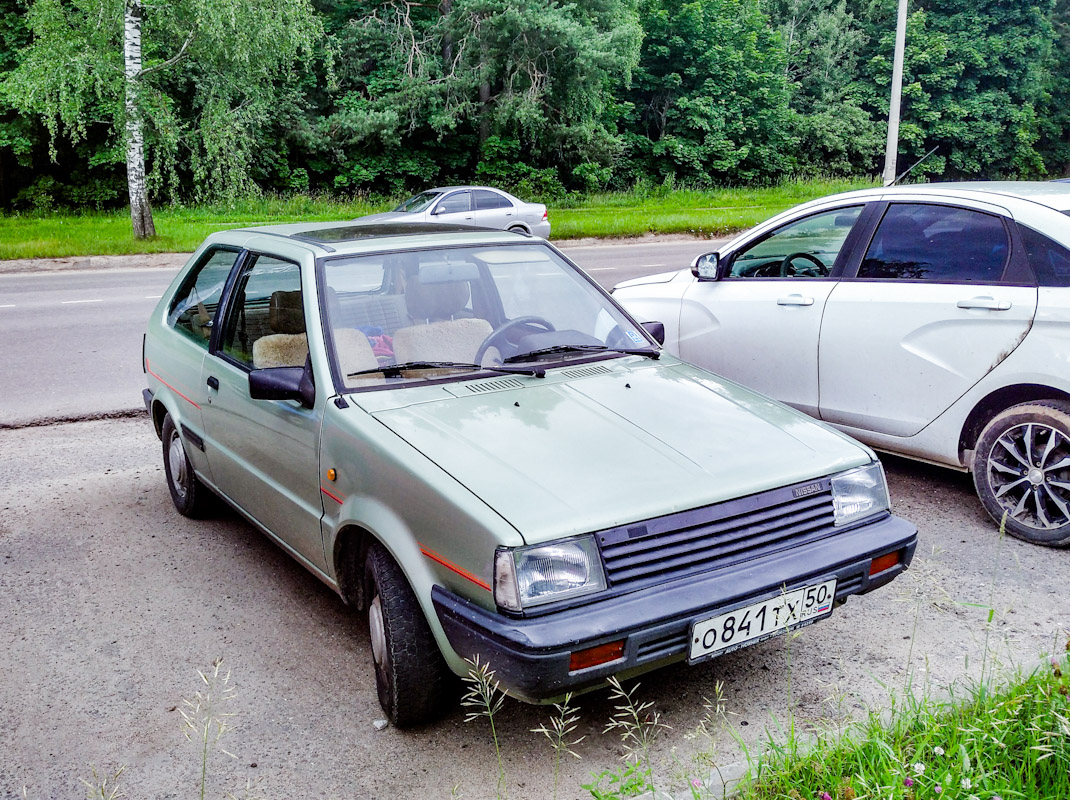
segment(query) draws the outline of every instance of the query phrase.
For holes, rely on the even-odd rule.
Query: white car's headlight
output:
[[[889,494],[881,462],[874,462],[866,466],[850,470],[832,477],[831,482],[836,525],[844,525],[890,508]]]
[[[592,535],[540,545],[496,551],[494,593],[496,603],[503,608],[514,611],[551,602],[567,599],[606,589],[606,581],[597,546]]]

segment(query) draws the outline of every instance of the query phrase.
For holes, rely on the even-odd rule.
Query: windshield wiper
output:
[[[506,373],[527,375],[539,378],[545,377],[545,371],[537,368],[507,367],[500,367],[489,365],[480,365],[473,363],[438,361],[411,361],[398,364],[388,364],[351,373],[345,377],[352,378],[369,374],[380,373],[389,378],[400,378],[402,371],[411,370],[434,369],[456,369],[476,371],[490,371]]]
[[[615,352],[630,355],[635,355],[647,357],[656,360],[660,358],[660,351],[650,348],[637,349],[627,348],[612,348],[605,345],[581,344],[564,344],[551,346],[530,351],[505,358],[502,363],[509,364],[532,359],[540,356],[571,352]]]

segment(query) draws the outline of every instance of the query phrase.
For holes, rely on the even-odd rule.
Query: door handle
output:
[[[209,376],[206,382],[209,387],[214,390],[219,390],[219,380],[214,376]]]
[[[777,299],[777,305],[784,306],[810,306],[814,304],[814,299],[811,297],[805,297],[799,294],[792,294],[785,297],[781,297]]]
[[[959,300],[956,305],[961,309],[980,309],[998,311],[1009,310],[1012,305],[1010,301],[1000,301],[988,296],[980,296],[964,300]]]

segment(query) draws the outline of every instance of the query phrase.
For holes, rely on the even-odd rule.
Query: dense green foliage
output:
[[[517,0],[269,0],[183,0],[170,4],[145,3],[145,67],[167,63],[193,34],[180,62],[146,76],[145,108],[150,179],[156,200],[180,202],[243,197],[260,191],[392,196],[435,183],[479,181],[514,188],[522,195],[562,199],[569,193],[649,186],[708,188],[809,176],[874,176],[883,164],[896,0]],[[932,178],[1048,177],[1070,171],[1070,0],[910,0],[899,171],[936,148],[912,174]],[[0,0],[0,208],[119,207],[125,200],[122,111],[122,0]]]

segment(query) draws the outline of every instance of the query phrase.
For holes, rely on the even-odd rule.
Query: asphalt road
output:
[[[0,345],[5,355],[0,361],[0,426],[16,426],[47,421],[101,416],[139,408],[144,380],[141,368],[141,346],[146,318],[186,257],[177,255],[154,268],[77,269],[6,274],[0,261]],[[672,237],[613,244],[557,243],[606,288],[630,277],[685,267],[695,255],[712,250],[717,242]]]
[[[77,779],[126,765],[120,786],[129,798],[197,797],[198,750],[183,738],[179,708],[205,686],[196,675],[220,656],[231,670],[235,696],[216,708],[231,729],[220,744],[237,758],[212,752],[207,796],[219,798],[257,779],[259,798],[449,799],[454,786],[465,800],[496,797],[497,763],[486,719],[466,724],[462,708],[418,731],[376,730],[379,718],[366,622],[265,537],[230,513],[197,522],[176,515],[163,480],[159,443],[146,419],[131,419],[0,430],[0,697],[0,798],[52,798],[85,796]],[[953,682],[959,692],[985,668],[1003,673],[1013,662],[1030,664],[1065,641],[1070,622],[1066,601],[1067,553],[999,539],[963,474],[887,459],[894,511],[919,525],[921,542],[911,570],[887,588],[856,598],[790,640],[781,637],[693,667],[677,665],[642,677],[636,697],[651,702],[668,725],[652,748],[659,787],[666,789],[681,767],[703,780],[710,772],[691,758],[702,749],[721,767],[741,760],[734,733],[758,753],[767,730],[786,725],[790,712],[804,731],[857,719],[901,696],[910,674],[918,690],[939,698]],[[548,800],[554,765],[546,740],[531,730],[548,721],[548,709],[507,701],[496,719],[511,800]],[[579,697],[578,759],[562,761],[558,798],[591,797],[580,788],[593,773],[619,765],[620,738],[603,732],[615,705],[605,692]],[[709,740],[693,735],[703,715],[703,698],[715,698],[719,684],[728,715]],[[990,606],[995,609],[993,628],[985,628]]]

